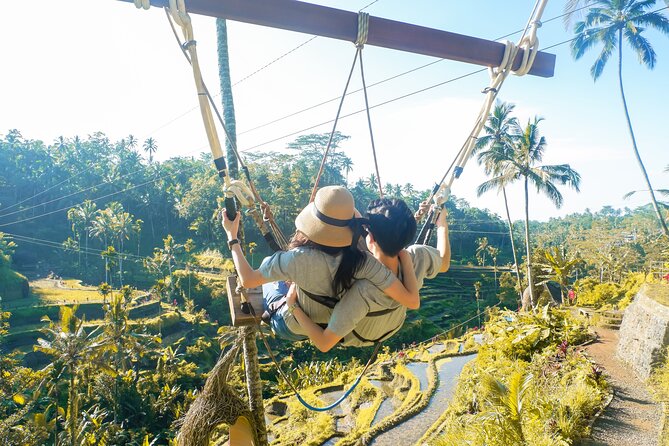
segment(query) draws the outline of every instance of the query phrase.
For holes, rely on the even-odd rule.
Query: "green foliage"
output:
[[[595,372],[590,362],[569,344],[583,341],[588,335],[583,321],[575,319],[568,312],[546,308],[542,313],[525,315],[502,312],[494,314],[485,329],[490,341],[480,348],[478,357],[463,370],[451,405],[437,423],[443,427],[442,435],[432,442],[436,445],[454,445],[467,444],[476,446],[529,445],[567,445],[585,434],[590,419],[601,406],[608,392],[606,383],[600,374]]]
[[[588,324],[586,319],[574,316],[569,310],[553,309],[547,306],[538,312],[514,313],[509,311],[505,311],[493,316],[486,326],[486,331],[493,337],[495,348],[502,354],[508,357],[525,361],[529,361],[534,353],[548,347],[565,341],[570,345],[579,344],[589,339]]]
[[[290,369],[286,374],[292,385],[299,389],[331,383],[345,374],[347,375],[358,370],[360,366],[360,362],[355,359],[346,363],[343,363],[335,359],[331,359],[327,361],[313,361],[309,363],[300,363]],[[293,388],[280,376],[277,387],[280,392],[289,392]]]
[[[668,444],[669,440],[669,411],[667,407],[669,404],[669,346],[667,346],[662,353],[662,360],[655,367],[648,382],[651,388],[654,397],[656,401],[664,403],[665,407],[664,413],[661,415],[665,418],[663,423],[664,429],[660,434],[661,444]]]
[[[623,281],[619,283],[611,282],[598,283],[596,279],[590,278],[582,279],[575,284],[575,288],[577,292],[577,298],[576,302],[580,305],[596,308],[602,308],[606,309],[615,308],[622,310],[626,308],[631,302],[641,287],[649,278],[643,273],[628,273]]]

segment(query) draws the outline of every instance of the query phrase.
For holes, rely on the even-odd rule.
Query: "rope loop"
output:
[[[150,4],[150,0],[134,0],[134,4],[137,9],[140,9],[149,10],[151,5]]]
[[[507,40],[504,42],[505,46],[504,54],[501,62],[498,67],[493,67],[489,68],[489,73],[491,78],[494,79],[498,76],[505,71],[510,70],[513,64],[513,60],[515,55],[517,51],[516,46],[513,42]]]
[[[358,29],[357,38],[355,42],[356,47],[361,48],[367,43],[369,26],[369,13],[364,12],[360,11],[358,14]]]
[[[518,69],[512,71],[516,76],[522,76],[528,73],[532,66],[538,52],[538,40],[535,33],[533,39],[532,36],[525,37],[518,48],[523,50],[523,57],[520,65]]]
[[[169,6],[170,12],[174,20],[177,24],[183,28],[190,26],[191,21],[186,9],[184,0],[169,0]]]
[[[249,207],[253,206],[254,201],[254,197],[252,192],[246,184],[240,180],[231,180],[228,185],[224,190],[225,196],[230,196],[234,195],[240,203],[245,207]]]

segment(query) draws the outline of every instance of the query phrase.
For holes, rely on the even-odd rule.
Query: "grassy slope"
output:
[[[24,296],[24,291],[27,287],[27,280],[23,275],[8,268],[0,268],[0,295],[3,299],[3,304],[7,304],[8,301],[19,300]]]

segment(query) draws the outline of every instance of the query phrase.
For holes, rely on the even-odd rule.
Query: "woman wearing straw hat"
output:
[[[358,240],[363,231],[364,219],[357,218],[353,196],[346,188],[339,186],[328,186],[320,189],[315,196],[315,200],[303,209],[295,220],[296,230],[287,251],[278,252],[264,259],[258,270],[253,269],[245,258],[237,239],[240,218],[238,214],[234,220],[229,220],[224,212],[223,222],[232,256],[242,287],[251,288],[272,282],[287,281],[295,283],[299,289],[297,303],[285,306],[285,289],[264,286],[264,303],[270,317],[268,321],[277,336],[294,341],[307,339],[306,334],[292,313],[297,305],[316,323],[327,325],[331,311],[324,299],[336,299],[353,285],[355,280],[366,279],[392,298],[400,302],[414,301],[418,299],[418,288],[413,266],[409,258],[402,266],[404,284],[389,270],[368,253],[358,250]]]

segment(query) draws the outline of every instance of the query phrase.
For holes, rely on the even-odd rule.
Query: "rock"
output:
[[[638,377],[644,380],[648,379],[653,369],[662,359],[662,354],[665,346],[669,344],[669,307],[663,305],[651,298],[652,288],[645,285],[637,294],[632,304],[626,309],[620,329],[619,341],[616,352],[621,359],[630,365]]]
[[[271,405],[265,410],[268,414],[276,416],[281,417],[285,416],[287,409],[287,405],[285,402],[279,401],[273,401]]]
[[[526,287],[523,293],[521,302],[523,310],[528,310],[533,307],[541,307],[547,304],[553,306],[562,305],[562,289],[559,283],[553,281],[549,281],[540,286],[536,287],[535,298],[538,300],[532,306],[530,291],[529,287]]]
[[[393,373],[392,368],[394,367],[394,363],[391,361],[386,361],[379,364],[376,369],[377,375],[377,379],[384,381],[391,381],[393,378]]]

